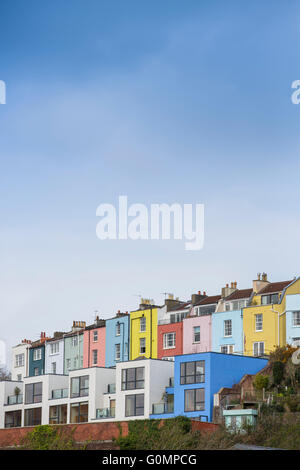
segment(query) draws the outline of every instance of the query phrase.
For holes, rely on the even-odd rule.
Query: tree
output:
[[[262,390],[267,388],[269,383],[269,379],[268,376],[260,374],[257,374],[255,377],[254,382],[253,384],[256,390]]]
[[[0,381],[10,380],[11,378],[11,374],[6,370],[8,369],[2,368],[0,368]]]

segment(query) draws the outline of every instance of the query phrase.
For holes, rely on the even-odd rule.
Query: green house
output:
[[[245,426],[256,426],[257,417],[258,413],[256,409],[232,409],[230,410],[223,410],[223,415],[225,422],[226,428],[233,432],[238,431],[243,432]]]

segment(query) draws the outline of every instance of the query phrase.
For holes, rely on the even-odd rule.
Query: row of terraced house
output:
[[[213,396],[222,387],[230,387],[245,375],[256,373],[266,365],[268,356],[275,346],[289,344],[300,345],[300,278],[279,282],[269,282],[267,274],[258,275],[249,289],[238,289],[235,281],[223,287],[218,295],[208,295],[204,292],[191,295],[190,301],[182,301],[169,295],[162,307],[149,300],[142,299],[138,309],[129,313],[118,312],[114,318],[104,319],[96,318],[94,324],[88,326],[82,321],[74,321],[70,332],[56,332],[49,338],[44,331],[38,341],[25,340],[13,348],[11,380],[0,383],[0,428],[7,427],[30,426],[38,424],[55,424],[171,417],[179,415],[184,415],[208,421],[212,420]]]

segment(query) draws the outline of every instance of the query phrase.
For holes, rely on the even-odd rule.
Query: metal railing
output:
[[[56,399],[67,398],[69,393],[68,387],[64,389],[58,389],[52,390],[52,393],[51,397],[52,399]]]
[[[19,394],[19,395],[8,396],[7,399],[7,404],[9,405],[22,404],[23,402],[23,394]]]
[[[157,403],[152,405],[152,414],[158,415],[160,414],[164,414],[173,413],[174,411],[174,403]]]
[[[115,418],[115,409],[113,408],[102,408],[96,410],[96,419],[100,419]]]
[[[108,384],[107,391],[108,389],[107,393],[113,394],[116,393],[116,384],[114,383],[112,384]]]

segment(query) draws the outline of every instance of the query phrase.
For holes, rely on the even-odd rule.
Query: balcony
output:
[[[68,388],[64,388],[66,389],[60,389],[52,390],[52,394],[51,398],[53,399],[57,399],[68,398],[69,391]]]
[[[115,418],[115,409],[113,408],[102,408],[96,410],[96,419],[104,419]]]
[[[22,404],[23,402],[23,394],[19,394],[19,395],[8,396],[7,399],[7,405],[11,405]]]
[[[108,394],[112,394],[116,393],[116,384],[114,383],[112,384],[108,384],[107,388],[107,392]]]
[[[152,405],[152,414],[156,415],[165,414],[169,414],[174,412],[174,403],[172,402],[168,403],[157,403]]]

